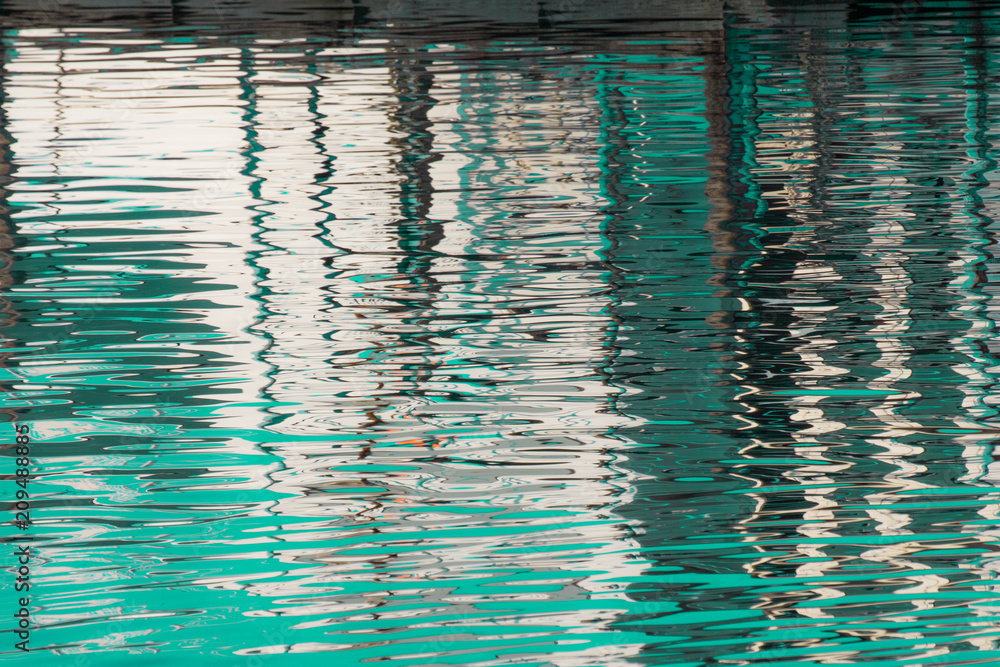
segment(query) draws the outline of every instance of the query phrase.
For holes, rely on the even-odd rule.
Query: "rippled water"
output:
[[[296,2],[50,3],[21,0],[1,6],[0,139],[0,367],[5,501],[16,512],[15,426],[27,428],[30,445],[30,527],[6,524],[0,660],[59,666],[212,664],[645,666],[858,664],[888,666],[1000,664],[999,284],[996,255],[999,6],[989,3],[600,2]],[[31,545],[30,653],[17,648],[16,545]]]

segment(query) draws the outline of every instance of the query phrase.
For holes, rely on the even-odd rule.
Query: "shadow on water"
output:
[[[722,37],[729,88],[721,96],[706,88],[706,118],[725,119],[725,190],[709,183],[706,192],[720,216],[709,226],[715,233],[717,297],[729,308],[707,319],[719,328],[719,381],[673,413],[679,422],[699,410],[717,416],[705,441],[692,441],[689,429],[647,425],[618,432],[657,446],[629,456],[649,475],[624,513],[639,512],[644,530],[638,538],[658,563],[630,594],[637,600],[673,599],[686,614],[638,614],[621,626],[654,628],[665,637],[648,645],[644,654],[655,664],[775,664],[839,654],[843,660],[903,665],[934,656],[951,664],[995,660],[995,639],[988,631],[955,634],[955,627],[986,627],[992,611],[993,489],[989,472],[996,431],[992,373],[989,248],[994,243],[990,177],[997,165],[992,155],[989,100],[993,53],[988,40],[996,6],[956,2],[947,18],[923,5],[828,4],[816,12],[793,5],[747,5],[727,16]],[[624,412],[663,419],[665,399],[683,383],[658,374],[656,387],[619,400]],[[647,358],[685,360],[687,351],[661,335]],[[889,72],[905,64],[923,78],[895,79]],[[951,103],[929,101],[945,90],[957,91]]]

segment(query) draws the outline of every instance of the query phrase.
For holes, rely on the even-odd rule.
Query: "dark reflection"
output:
[[[434,76],[428,69],[429,59],[418,50],[402,49],[393,54],[391,84],[398,97],[398,106],[390,115],[390,129],[399,136],[391,141],[399,152],[396,168],[400,176],[400,218],[397,224],[401,262],[398,271],[400,279],[409,283],[404,290],[413,296],[397,301],[406,314],[400,321],[421,333],[402,334],[394,356],[401,357],[399,369],[407,386],[401,389],[401,394],[419,397],[429,391],[434,394],[433,384],[428,384],[434,374],[432,331],[445,322],[438,322],[436,303],[441,288],[434,270],[434,257],[440,255],[435,248],[444,235],[442,223],[431,218],[431,211],[435,186],[430,170],[431,164],[442,157],[434,151],[434,132],[428,114],[436,101],[432,95]]]
[[[748,632],[743,646],[721,657],[744,665],[845,650],[857,660],[880,644],[850,645],[877,637],[914,661],[922,648],[962,660],[963,650],[993,650],[994,638],[964,642],[946,631],[908,625],[915,617],[966,618],[970,608],[948,602],[960,596],[984,616],[989,587],[977,586],[966,596],[964,577],[993,579],[975,524],[993,512],[947,510],[930,502],[937,492],[990,477],[977,463],[956,463],[992,446],[992,408],[983,404],[982,391],[994,383],[983,339],[994,327],[983,310],[992,221],[982,192],[995,165],[987,133],[989,105],[982,93],[988,69],[983,6],[960,7],[948,33],[922,33],[917,41],[926,45],[957,35],[972,36],[960,52],[927,63],[935,82],[966,90],[955,104],[938,104],[924,114],[931,88],[898,90],[861,72],[862,61],[842,52],[849,33],[859,44],[875,25],[893,41],[920,24],[916,10],[864,11],[858,6],[826,5],[820,14],[799,6],[736,10],[724,34],[728,86],[723,103],[707,89],[706,119],[727,121],[727,190],[708,228],[715,232],[718,295],[737,308],[712,314],[708,320],[728,335],[719,362],[728,366],[720,412],[744,423],[724,435],[729,451],[699,447],[702,494],[685,490],[672,478],[695,473],[692,459],[676,461],[679,446],[662,426],[655,461],[666,463],[650,484],[660,491],[659,516],[646,510],[641,541],[663,571],[676,572],[633,585],[635,600],[673,599],[686,611],[712,611],[705,616],[638,614],[621,627],[655,627],[671,639],[647,645],[649,662],[700,660],[722,632]],[[860,99],[883,95],[871,124],[852,128]],[[728,505],[711,492],[721,487],[712,473],[740,483],[743,491]],[[626,411],[670,393],[662,385],[619,402]],[[667,515],[692,500],[698,503],[685,525],[670,530]],[[880,135],[904,117],[907,131]],[[670,358],[670,346],[661,340],[660,358]],[[871,172],[873,159],[887,175]]]
[[[9,187],[15,176],[10,160],[11,135],[5,129],[6,124],[0,110],[0,337],[0,368],[5,368],[15,342],[11,337],[3,332],[15,324],[19,316],[14,306],[5,295],[14,281],[13,273],[15,269],[13,251],[16,241],[10,225],[10,209],[8,201]],[[3,83],[6,73],[2,68],[5,57],[0,57],[0,107],[3,107]],[[5,415],[7,423],[16,420],[16,410],[9,408],[0,408],[0,414]],[[4,381],[4,391],[9,392],[15,391],[8,381]],[[0,46],[0,54],[4,48]]]

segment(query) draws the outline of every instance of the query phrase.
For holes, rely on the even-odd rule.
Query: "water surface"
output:
[[[129,5],[4,3],[2,13],[0,252],[0,410],[8,443],[18,423],[31,429],[31,529],[3,528],[33,545],[31,655],[16,650],[12,622],[1,628],[0,660],[40,665],[233,664],[648,666],[653,665],[959,665],[1000,663],[1000,495],[997,343],[995,85],[1000,6],[971,3],[663,3],[568,1],[552,3],[292,3],[282,11],[233,2]],[[11,608],[16,563],[8,556],[5,590]],[[3,472],[13,499],[14,455]]]

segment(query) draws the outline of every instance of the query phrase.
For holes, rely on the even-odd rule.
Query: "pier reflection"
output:
[[[724,95],[706,94],[706,119],[726,119],[729,132],[707,155],[727,155],[727,167],[706,189],[713,202],[717,274],[709,280],[725,306],[706,319],[719,330],[716,394],[702,392],[700,408],[715,409],[717,442],[692,442],[688,426],[680,443],[672,426],[650,423],[629,435],[658,445],[646,454],[654,480],[638,488],[637,499],[659,499],[660,515],[642,522],[662,529],[638,538],[658,562],[630,594],[637,600],[676,599],[686,613],[637,614],[621,627],[655,628],[667,638],[649,645],[643,655],[652,663],[702,659],[708,646],[729,645],[717,658],[737,664],[766,664],[808,656],[863,660],[885,655],[954,660],[997,648],[992,624],[992,511],[997,495],[985,472],[995,444],[995,411],[991,405],[993,320],[988,308],[993,170],[988,77],[992,58],[985,38],[994,15],[970,4],[943,29],[913,36],[914,18],[906,12],[889,15],[853,4],[826,4],[821,12],[746,3],[735,10],[722,34],[729,85]],[[922,84],[902,90],[884,73],[901,56],[914,57]],[[668,384],[618,401],[626,413],[671,393]],[[904,49],[853,54],[851,45],[877,39]],[[662,337],[655,357],[688,361]],[[947,628],[959,621],[977,629],[960,637]],[[962,90],[947,101],[928,102],[944,90]],[[717,638],[728,633],[746,633],[743,640]],[[690,487],[675,484],[679,471]],[[722,488],[720,476],[737,486]]]

